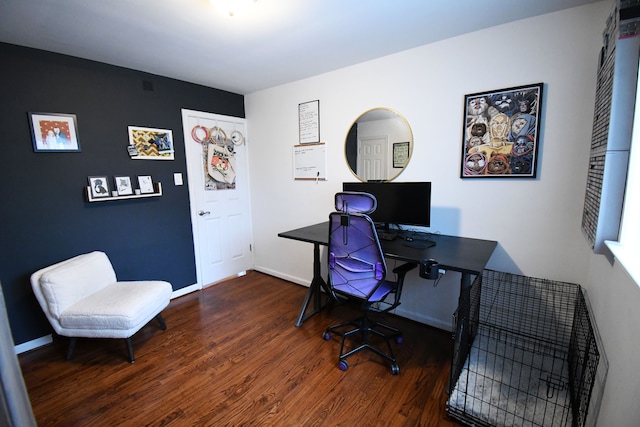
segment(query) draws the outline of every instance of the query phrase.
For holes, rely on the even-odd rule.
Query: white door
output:
[[[182,110],[193,235],[198,285],[203,287],[231,276],[242,274],[253,266],[251,247],[251,214],[249,194],[246,125],[245,119],[183,109]]]
[[[374,180],[387,180],[387,156],[388,142],[387,137],[364,137],[358,139],[357,175],[365,181]]]

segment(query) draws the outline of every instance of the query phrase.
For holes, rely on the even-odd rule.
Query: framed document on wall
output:
[[[299,143],[303,144],[320,143],[319,120],[319,100],[317,100],[299,104]]]
[[[393,168],[404,168],[409,160],[409,148],[410,142],[401,142],[399,143],[393,143]]]

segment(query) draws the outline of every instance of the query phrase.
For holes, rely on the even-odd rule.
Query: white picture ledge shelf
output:
[[[119,200],[136,199],[154,197],[158,197],[162,196],[162,186],[160,182],[158,182],[153,184],[154,188],[154,193],[146,193],[127,195],[110,196],[102,197],[93,197],[92,194],[90,186],[85,187],[85,195],[88,202],[99,202]]]

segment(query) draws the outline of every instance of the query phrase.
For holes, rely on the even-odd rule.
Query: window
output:
[[[605,243],[620,263],[627,271],[636,283],[640,286],[640,161],[640,82],[636,82],[635,111],[633,121],[633,128],[626,186],[625,191],[621,226],[618,241],[606,241]]]

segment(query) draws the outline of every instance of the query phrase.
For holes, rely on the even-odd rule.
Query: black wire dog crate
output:
[[[465,424],[476,426],[584,426],[596,377],[600,354],[585,295],[579,285],[520,276],[486,269],[461,296],[455,318],[454,333],[454,352],[447,405],[447,414]]]

